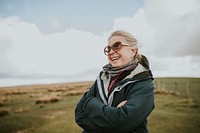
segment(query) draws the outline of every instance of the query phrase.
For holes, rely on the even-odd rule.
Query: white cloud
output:
[[[155,43],[163,49],[170,49],[165,51],[161,50],[158,46],[155,50],[154,53],[159,55],[161,56],[176,55],[180,56],[187,55],[200,55],[200,49],[198,49],[198,46],[200,42],[200,27],[199,25],[200,21],[200,17],[198,17],[200,14],[200,1],[192,0],[166,0],[162,1],[152,0],[151,2],[147,0],[145,6],[144,10],[146,15],[147,22],[156,30],[156,41]]]
[[[94,80],[103,65],[107,63],[107,59],[103,54],[103,49],[106,44],[108,35],[111,31],[104,33],[104,36],[98,36],[91,33],[73,29],[69,29],[64,31],[46,35],[42,34],[35,24],[22,21],[19,17],[10,17],[5,19],[0,18],[0,72],[1,78],[6,77],[7,82],[9,78],[22,78],[18,80],[19,83],[23,82],[23,78],[26,78],[26,83],[31,83],[31,78],[35,78],[32,83],[48,82],[88,80]],[[113,30],[119,29],[123,29],[130,32],[137,37],[140,45],[142,45],[140,52],[148,57],[150,62],[151,67],[155,76],[193,76],[200,77],[200,73],[198,70],[200,66],[200,51],[199,47],[200,39],[200,18],[198,17],[200,14],[200,2],[193,0],[164,0],[162,1],[153,0],[149,1],[145,1],[144,9],[139,9],[137,13],[132,17],[126,17],[116,18],[114,21]],[[54,28],[59,28],[60,24],[57,20],[53,22]],[[5,83],[5,79],[0,79],[0,86]],[[45,80],[49,77],[54,80]],[[40,78],[39,81],[35,79]]]
[[[75,74],[80,73],[86,70],[91,68],[100,69],[100,66],[106,62],[104,57],[102,59],[103,53],[103,49],[105,42],[104,37],[97,36],[92,34],[93,33],[78,31],[80,30],[71,29],[67,30],[63,33],[59,32],[53,34],[45,35],[41,34],[36,25],[21,21],[18,17],[12,17],[0,20],[0,41],[5,43],[0,44],[3,49],[9,51],[3,56],[7,59],[1,58],[1,63],[4,64],[5,62],[10,65],[10,71],[5,71],[6,67],[2,68],[0,72],[7,76],[22,77],[33,76],[46,77],[50,76],[51,77],[68,77]],[[95,76],[96,78],[97,72]]]
[[[55,30],[59,30],[57,29],[61,28],[61,24],[59,20],[55,19],[51,19],[53,20],[49,20],[51,21],[49,22],[52,29]]]
[[[116,18],[114,23],[113,30],[121,29],[127,31],[131,33],[136,37],[138,41],[138,45],[141,46],[142,53],[149,53],[153,50],[150,51],[151,47],[155,47],[153,46],[155,43],[155,29],[152,28],[150,24],[146,22],[146,20],[145,13],[143,9],[139,9],[137,13],[131,18],[132,17],[120,18]],[[143,49],[144,48],[146,49]]]
[[[196,0],[164,0],[160,1],[156,0],[152,0],[150,1],[146,0],[145,3],[144,8],[140,9],[132,18],[119,18],[115,19],[113,30],[119,29],[123,29],[130,32],[135,35],[139,42],[139,45],[142,45],[140,52],[148,57],[151,63],[152,69],[156,76],[195,76],[199,77],[200,73],[197,68],[199,68],[200,64],[200,50],[199,46],[200,42],[200,17],[198,17],[200,14],[200,2]]]
[[[194,57],[192,56],[184,56],[182,57],[165,57],[158,58],[160,57],[152,57],[151,60],[152,66],[152,70],[155,76],[160,77],[179,77],[199,77],[200,75],[199,71],[200,65],[200,63],[199,62],[195,62],[193,61]],[[198,60],[200,59],[198,56]]]

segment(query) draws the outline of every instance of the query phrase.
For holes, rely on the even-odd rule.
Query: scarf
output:
[[[138,64],[138,60],[136,59],[133,60],[127,64],[118,68],[112,67],[112,65],[110,64],[108,64],[103,67],[103,71],[101,72],[103,72],[101,76],[102,82],[103,80],[104,87],[106,94],[107,95],[110,90],[110,88],[112,88],[115,83],[120,76],[124,71],[127,71],[134,70]],[[113,80],[114,77],[114,82]],[[111,81],[111,85],[110,83]]]
[[[112,67],[112,65],[110,64],[108,64],[103,67],[103,73],[106,75],[104,76],[109,76],[113,77],[117,75],[121,72],[123,72],[123,71],[132,69],[136,67],[138,63],[138,61],[139,60],[135,59],[133,60],[127,64],[118,68]]]

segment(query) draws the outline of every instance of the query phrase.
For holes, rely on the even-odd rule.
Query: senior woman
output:
[[[78,103],[75,110],[75,119],[77,124],[83,129],[83,133],[148,133],[147,124],[147,118],[152,111],[154,107],[154,90],[153,79],[152,74],[150,70],[148,61],[146,57],[138,54],[137,41],[134,36],[127,32],[123,31],[114,31],[108,39],[108,45],[104,48],[104,52],[108,59],[109,63],[105,65],[92,86],[89,91],[84,94]]]

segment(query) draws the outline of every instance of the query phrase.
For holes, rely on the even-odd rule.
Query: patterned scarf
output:
[[[112,67],[112,65],[110,64],[105,65],[103,68],[103,74],[104,72],[106,76],[110,76],[113,77],[117,75],[121,72],[123,72],[123,71],[132,69],[136,67],[138,63],[138,59],[135,59],[133,60],[129,63],[125,65],[118,68]]]
[[[103,72],[102,70],[103,74],[101,76],[102,81],[103,79],[104,89],[106,90],[106,94],[108,94],[107,90],[109,89],[110,91],[109,86],[110,82],[112,78],[117,76],[117,78],[118,78],[117,74],[118,75],[120,76],[120,72],[121,73],[127,70],[134,70],[138,64],[138,60],[136,59],[133,60],[129,63],[121,67],[117,68],[112,67],[112,65],[110,64],[108,64],[103,67]],[[112,88],[112,85],[111,86]]]

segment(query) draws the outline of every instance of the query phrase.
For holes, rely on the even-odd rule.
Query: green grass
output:
[[[9,104],[4,106],[0,106],[0,109],[4,109],[9,108],[11,111],[9,115],[4,116],[0,116],[0,133],[16,133],[22,131],[19,133],[80,133],[82,129],[75,124],[74,117],[74,110],[77,103],[81,96],[82,95],[72,96],[66,96],[62,95],[62,100],[58,102],[54,103],[45,104],[43,108],[35,104],[35,98],[28,95],[31,93],[16,95],[6,95],[0,91],[0,97],[9,97],[11,100]],[[166,84],[164,85],[160,85],[164,89],[178,91],[181,95],[169,95],[155,94],[155,108],[154,110],[148,119],[148,128],[150,133],[196,133],[200,132],[200,83],[200,79],[193,79],[171,78],[160,78],[155,79],[155,85],[157,89],[160,84]],[[185,87],[186,82],[189,82],[189,97],[187,96]],[[15,111],[21,108],[27,109],[23,112],[17,112]],[[50,92],[43,90],[42,94],[49,94]],[[39,89],[38,92],[33,93],[39,93]]]
[[[200,132],[199,125],[200,127],[200,113],[199,115],[200,107],[200,103],[199,101],[187,102],[187,99],[183,97],[170,95],[155,95],[155,100],[156,106],[152,114],[150,115],[149,120],[149,125],[148,123],[150,133],[195,133]]]
[[[66,133],[66,131],[69,133],[74,133],[79,132],[82,130],[75,124],[74,119],[74,109],[77,102],[80,97],[81,96],[65,96],[62,101],[55,103],[47,104],[42,108],[35,104],[33,99],[29,101],[30,100],[23,100],[26,99],[31,99],[26,96],[22,95],[16,95],[18,96],[13,96],[13,101],[16,98],[17,100],[14,101],[8,106],[7,105],[6,108],[11,108],[11,110],[14,110],[20,107],[23,108],[28,108],[28,111],[17,113],[12,112],[8,115],[3,117],[0,117],[0,133],[13,133],[17,131],[22,131],[22,130],[26,131],[33,133]],[[21,97],[21,104],[19,104],[20,99],[17,98]],[[1,108],[5,108],[5,107],[1,107]]]
[[[199,96],[200,90],[200,78],[157,78],[154,80],[155,86],[155,88],[157,88],[171,90],[179,92],[182,96],[186,96],[188,95],[187,92],[187,88],[188,90],[189,96],[197,98],[200,98]]]

